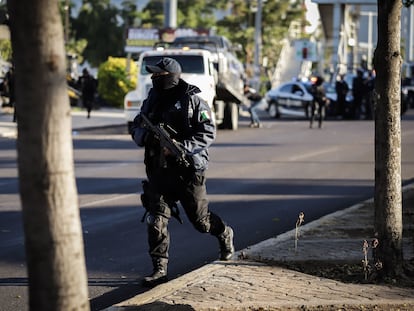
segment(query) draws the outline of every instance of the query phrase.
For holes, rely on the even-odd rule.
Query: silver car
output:
[[[313,97],[309,89],[310,86],[300,82],[293,81],[291,82],[284,83],[277,87],[268,91],[265,96],[268,106],[267,110],[270,116],[274,118],[279,118],[284,115],[308,118],[310,114],[309,112],[313,98]]]

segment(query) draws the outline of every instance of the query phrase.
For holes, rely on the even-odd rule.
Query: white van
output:
[[[212,109],[216,95],[216,89],[217,75],[214,68],[212,60],[212,56],[209,51],[196,49],[192,50],[172,49],[154,50],[143,52],[140,56],[138,62],[138,71],[137,88],[126,95],[124,101],[124,109],[127,122],[129,128],[135,117],[140,111],[143,102],[146,98],[149,90],[152,87],[151,74],[146,71],[145,65],[154,65],[163,57],[169,57],[178,61],[182,68],[181,78],[190,84],[197,86],[202,91],[198,95],[207,102]]]

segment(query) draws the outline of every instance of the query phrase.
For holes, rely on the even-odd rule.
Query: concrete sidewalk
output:
[[[227,262],[215,261],[187,274],[106,309],[108,311],[133,310],[149,310],[153,311],[172,310],[328,310],[414,310],[414,288],[405,288],[379,285],[343,283],[335,280],[318,277],[284,268],[282,263],[316,263],[321,265],[336,263],[361,263],[360,279],[365,280],[361,261],[364,257],[362,249],[364,239],[372,240],[374,213],[372,200],[332,214],[300,227],[300,235],[295,252],[295,230],[293,230],[238,252],[232,261]],[[414,184],[404,187],[404,228],[413,227],[414,197]],[[413,237],[404,239],[404,259],[413,258]],[[410,212],[405,211],[409,206]]]
[[[98,128],[110,126],[125,125],[125,129],[128,126],[122,109],[108,108],[103,108],[96,110],[92,110],[90,119],[86,118],[86,111],[78,108],[72,108],[72,129],[75,135],[77,130],[80,130],[94,128]],[[0,137],[17,138],[17,124],[13,122],[13,108],[3,107],[0,110]]]

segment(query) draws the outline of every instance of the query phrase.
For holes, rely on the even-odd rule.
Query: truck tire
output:
[[[236,130],[238,129],[239,108],[237,104],[233,102],[226,102],[224,110],[223,128],[225,129]]]

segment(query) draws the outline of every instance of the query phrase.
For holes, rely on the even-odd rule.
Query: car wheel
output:
[[[278,109],[278,106],[276,102],[271,102],[269,105],[269,107],[268,112],[270,117],[275,118],[280,118],[280,113]]]

